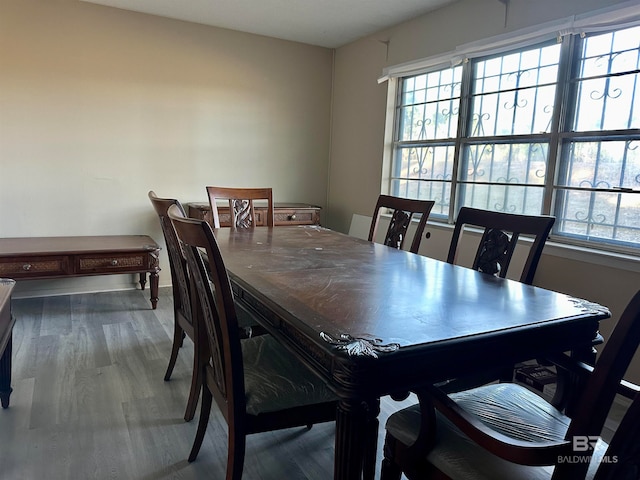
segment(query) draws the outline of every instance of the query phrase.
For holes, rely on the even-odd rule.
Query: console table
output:
[[[12,330],[15,320],[11,314],[11,294],[15,284],[14,280],[0,278],[0,397],[2,408],[8,408],[9,404],[9,398],[12,391],[11,384],[12,337]]]
[[[302,203],[282,203],[274,202],[274,223],[276,226],[291,225],[320,225],[320,213],[321,207]],[[192,218],[203,219],[213,225],[211,213],[211,209],[209,203],[187,203],[188,212],[188,216]],[[265,216],[267,208],[257,201],[254,208],[256,217],[256,226],[265,226]],[[228,206],[219,206],[218,209],[221,227],[226,227],[230,226],[230,215]]]
[[[139,273],[141,289],[145,288],[147,272],[150,277],[151,302],[153,309],[157,307],[159,274],[159,246],[151,237],[142,235],[121,235],[115,236],[34,237],[18,238],[0,238],[0,277],[7,277],[17,280],[63,278],[70,277],[114,274]]]

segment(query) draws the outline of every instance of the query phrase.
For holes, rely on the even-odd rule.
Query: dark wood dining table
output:
[[[224,228],[215,231],[237,300],[252,311],[268,331],[330,386],[339,397],[336,427],[334,479],[355,479],[371,477],[374,467],[380,397],[412,390],[422,385],[534,358],[547,352],[573,351],[575,355],[590,356],[600,321],[611,316],[605,307],[563,294],[481,273],[470,269],[355,238],[316,226],[282,227],[239,230]]]

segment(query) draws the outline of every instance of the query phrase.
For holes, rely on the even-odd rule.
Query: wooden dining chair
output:
[[[148,196],[159,218],[168,253],[172,285],[174,316],[174,330],[172,348],[168,366],[164,377],[164,381],[169,381],[185,336],[189,337],[194,343],[194,354],[192,380],[184,418],[186,422],[194,418],[202,382],[200,375],[201,369],[199,364],[202,360],[203,352],[200,352],[199,343],[195,341],[197,334],[197,326],[195,320],[195,314],[191,305],[191,290],[186,271],[186,262],[173,226],[167,215],[168,208],[174,205],[184,216],[184,210],[178,199],[164,198],[158,197],[154,191],[149,191]]]
[[[190,462],[195,460],[202,445],[214,398],[228,425],[227,480],[240,480],[243,470],[246,436],[250,434],[323,422],[334,421],[336,417],[337,398],[328,387],[269,334],[240,341],[238,333],[237,316],[229,278],[211,226],[206,221],[186,218],[178,207],[171,207],[168,212],[184,251],[201,307],[203,323],[206,327],[208,346],[212,359],[203,366],[203,386],[200,418],[193,446],[188,458]],[[201,252],[206,254],[207,262],[206,266]]]
[[[206,187],[212,215],[214,228],[220,228],[221,224],[218,209],[217,199],[225,199],[228,201],[230,216],[230,223],[232,227],[239,228],[246,228],[255,227],[258,222],[270,227],[274,226],[274,213],[272,192],[272,188],[238,188],[226,187],[208,186]],[[265,219],[261,222],[258,221],[254,207],[254,200],[261,200],[266,201],[267,210]]]
[[[545,245],[556,217],[543,215],[522,215],[490,211],[462,206],[457,217],[446,261],[451,264],[456,263],[460,248],[462,235],[469,226],[481,231],[481,235],[471,267],[481,272],[503,278],[507,275],[515,249],[522,236],[529,236],[530,242],[525,262],[519,277],[519,281],[526,284],[532,284]],[[439,386],[450,393],[497,380],[510,382],[513,378],[514,366],[492,370],[488,370],[480,374],[462,378],[451,379]],[[558,396],[557,403],[568,401],[566,397]]]
[[[387,421],[381,480],[398,480],[403,472],[408,479],[458,479],[563,480],[594,479],[598,480],[637,479],[640,474],[640,387],[621,380],[640,344],[640,290],[627,305],[594,368],[561,353],[548,357],[556,366],[586,376],[574,414],[569,417],[523,386],[511,383],[492,384],[449,395],[436,387],[427,387],[417,392],[421,403],[392,414]],[[634,399],[609,444],[599,437],[616,393]]]
[[[543,249],[555,221],[555,217],[543,215],[522,215],[491,211],[467,207],[462,207],[457,217],[447,258],[448,263],[455,263],[461,236],[466,227],[474,227],[482,230],[482,235],[473,262],[472,269],[504,278],[507,274],[514,251],[521,235],[529,236],[532,241],[519,281],[526,284],[532,284]]]
[[[368,238],[369,242],[375,240],[382,213],[389,211],[391,212],[391,218],[382,244],[398,249],[402,249],[407,235],[407,231],[411,223],[411,220],[414,214],[421,214],[420,219],[416,227],[412,243],[409,251],[417,254],[429,214],[435,203],[434,201],[410,199],[386,195],[379,195],[373,215]]]

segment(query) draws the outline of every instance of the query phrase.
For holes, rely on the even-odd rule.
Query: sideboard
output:
[[[321,207],[302,203],[282,203],[274,202],[274,214],[275,226],[290,225],[320,225],[320,213]],[[192,218],[203,219],[212,224],[212,220],[211,211],[209,203],[199,203],[187,203],[187,215]],[[255,207],[256,223],[257,226],[264,226],[267,207],[256,203]],[[222,228],[230,226],[230,215],[228,206],[219,206],[218,211]]]

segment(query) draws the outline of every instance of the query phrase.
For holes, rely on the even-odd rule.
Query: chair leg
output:
[[[204,384],[202,390],[202,397],[200,417],[195,439],[190,453],[188,458],[188,462],[192,462],[196,459],[202,444],[210,415],[212,403],[212,394],[206,384]]]
[[[382,459],[381,475],[380,480],[400,480],[402,475],[402,471],[400,467],[396,464],[390,460],[386,458]]]
[[[226,480],[241,480],[242,477],[246,445],[246,435],[237,428],[230,423],[228,427],[229,428],[228,453]]]
[[[194,418],[197,407],[198,401],[202,387],[203,373],[197,350],[194,354],[194,361],[192,377],[189,396],[184,416],[184,420],[188,422]]]
[[[184,331],[176,322],[174,325],[174,334],[173,341],[172,350],[168,366],[164,377],[164,381],[169,381],[177,359],[179,349],[182,344],[182,340],[184,336]]]

